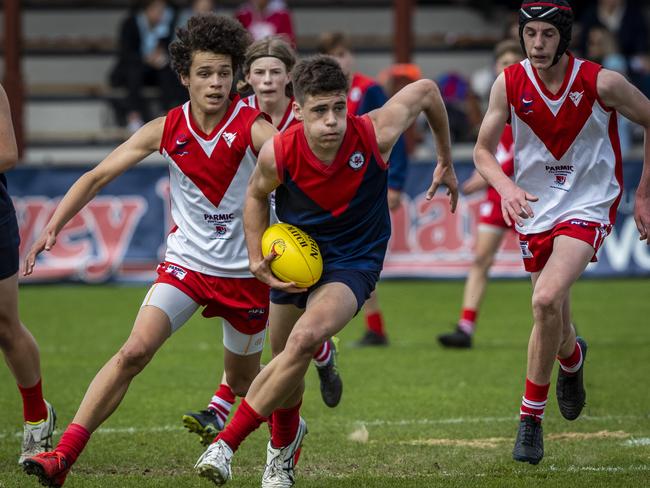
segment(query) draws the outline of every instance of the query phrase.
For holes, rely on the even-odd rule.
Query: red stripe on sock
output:
[[[273,414],[271,443],[273,447],[278,448],[288,446],[294,439],[298,430],[300,417],[300,413],[301,401],[298,404],[292,407],[283,409],[276,409]]]
[[[330,341],[326,341],[321,344],[321,345],[317,352],[313,355],[313,359],[317,361],[321,361],[326,360],[328,356],[331,348],[330,347]]]
[[[63,434],[55,450],[63,454],[69,466],[73,464],[84,449],[91,435],[91,434],[86,428],[81,425],[72,423],[67,428]]]
[[[384,324],[383,319],[381,312],[377,312],[369,314],[365,315],[366,325],[367,329],[381,336],[385,336]]]
[[[42,396],[42,383],[40,378],[39,381],[34,385],[30,387],[24,387],[17,385],[22,397],[23,403],[23,410],[24,420],[28,422],[38,422],[47,418],[47,408]]]
[[[575,347],[573,353],[569,357],[565,358],[560,358],[558,355],[558,359],[561,365],[568,369],[572,369],[579,365],[580,361],[581,361],[582,355],[579,343],[576,341]]]
[[[524,399],[522,401],[520,412],[521,419],[526,416],[534,416],[539,422],[543,417],[545,406],[547,400],[550,383],[545,385],[538,385],[526,378]],[[538,403],[543,403],[545,405],[538,408],[536,408],[525,404],[525,400]]]
[[[244,399],[235,413],[231,421],[221,433],[216,437],[215,441],[221,439],[235,452],[243,440],[254,431],[263,423],[267,421],[267,419],[258,414]]]
[[[234,404],[236,400],[236,396],[228,384],[221,384],[219,388],[215,392],[214,396],[216,396],[222,399],[231,404]]]
[[[476,321],[478,313],[478,311],[473,309],[465,308],[463,309],[462,310],[460,320],[464,320],[465,321],[469,324],[474,325]]]

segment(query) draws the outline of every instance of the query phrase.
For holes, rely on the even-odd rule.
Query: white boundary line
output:
[[[430,425],[444,425],[490,423],[495,423],[516,422],[519,416],[508,416],[506,417],[467,417],[432,419],[428,418],[416,419],[388,420],[377,419],[371,420],[358,420],[349,422],[350,426],[357,427],[361,425],[370,426],[389,426]],[[178,432],[186,430],[180,425],[166,425],[147,427],[103,427],[98,429],[94,434],[123,434],[169,432]],[[596,416],[584,415],[577,421],[595,422],[624,421],[645,420],[650,421],[650,416],[636,415],[614,415]],[[0,439],[12,436],[22,437],[22,431],[18,432],[14,431],[0,431]],[[646,445],[643,441],[636,445]]]

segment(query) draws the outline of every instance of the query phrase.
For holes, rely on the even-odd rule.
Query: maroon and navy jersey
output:
[[[334,160],[329,166],[317,158],[308,145],[302,122],[274,137],[274,148],[278,177],[282,184],[276,190],[276,212],[280,221],[295,225],[311,235],[318,242],[323,258],[325,271],[341,269],[351,269],[377,271],[381,270],[391,230],[391,226],[387,201],[387,165],[380,155],[372,122],[368,116],[347,116],[347,132]]]
[[[622,189],[622,162],[617,126],[617,113],[600,99],[597,89],[597,80],[601,65],[570,56],[563,84],[557,93],[551,93],[527,59],[504,70],[507,97],[514,140],[515,170],[515,181],[524,190],[540,198],[538,202],[529,202],[535,216],[525,220],[523,226],[517,226],[517,231],[523,234],[539,233],[550,229],[559,223],[574,219],[609,225],[614,223]]]
[[[207,275],[242,278],[251,276],[243,227],[243,203],[248,181],[256,165],[257,155],[251,143],[251,129],[254,121],[263,114],[236,97],[230,104],[222,119],[210,134],[203,133],[194,122],[188,102],[169,111],[166,117],[160,150],[169,165],[170,177],[171,213],[175,226],[168,237],[165,260]]]

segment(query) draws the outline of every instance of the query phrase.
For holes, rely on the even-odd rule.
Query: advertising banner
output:
[[[59,235],[53,251],[40,254],[34,274],[25,281],[49,282],[68,281],[101,282],[113,280],[124,282],[152,281],[156,266],[164,255],[165,237],[173,225],[170,218],[168,172],[166,166],[142,166],[129,171],[111,183],[72,220]],[[425,200],[425,192],[430,184],[433,166],[429,164],[411,164],[401,207],[392,213],[393,229],[383,277],[418,278],[460,278],[465,276],[473,258],[473,248],[479,208],[483,195],[462,196],[456,214],[450,214],[448,200],[443,189],[430,201]],[[13,198],[19,221],[21,237],[21,257],[25,255],[49,219],[62,196],[87,168],[71,167],[27,167],[8,172],[9,191]],[[650,275],[650,248],[639,240],[633,217],[634,193],[643,167],[639,161],[624,164],[625,191],[620,204],[616,225],[599,253],[598,262],[590,265],[587,274],[597,276],[629,276]],[[524,277],[520,246],[513,232],[506,236],[492,268],[492,275],[500,277]],[[461,182],[471,174],[473,164],[466,162],[455,164]]]

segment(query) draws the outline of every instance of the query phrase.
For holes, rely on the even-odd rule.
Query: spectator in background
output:
[[[472,92],[479,98],[479,102],[481,106],[481,112],[483,113],[487,107],[490,92],[497,75],[495,71],[495,62],[490,65],[476,71],[471,75],[470,84]],[[517,52],[521,53],[520,43],[517,37],[513,38],[509,36],[498,44],[495,52],[497,58],[505,52]],[[518,19],[516,25],[517,30],[515,34],[518,37]],[[509,25],[506,32],[511,33],[511,29]]]
[[[244,4],[240,8],[234,15],[249,32],[255,41],[274,35],[282,35],[287,37],[293,46],[297,45],[290,11],[283,0],[250,0]]]
[[[391,97],[408,84],[423,78],[421,70],[417,64],[409,63],[396,63],[382,70],[378,75],[377,80],[388,97]],[[417,145],[422,142],[422,137],[419,132],[416,122],[403,133],[406,149],[407,157],[410,159],[414,152]]]
[[[193,15],[211,13],[216,13],[216,4],[215,0],[192,0],[187,3],[188,7],[181,10],[178,15],[176,21],[176,27],[185,27],[189,18]]]
[[[594,24],[586,34],[587,42],[584,56],[588,59],[602,65],[604,68],[627,75],[627,64],[625,58],[618,50],[616,39],[610,30],[602,24]],[[618,117],[618,126],[622,157],[625,158],[632,144],[632,123],[627,119],[619,114]]]
[[[447,109],[451,134],[452,142],[467,142],[474,141],[478,132],[482,118],[482,112],[479,98],[472,90],[469,82],[460,73],[450,72],[440,76],[437,81],[444,101]]]
[[[143,86],[158,86],[161,91],[161,109],[165,111],[187,100],[187,93],[172,70],[169,63],[168,47],[173,35],[173,28],[175,24],[175,12],[166,0],[138,0],[129,16],[121,24],[119,36],[118,60],[110,75],[110,84],[114,87],[124,87],[127,91],[126,98],[116,103],[117,120],[126,126],[133,133],[154,116],[142,93]]]
[[[579,42],[579,48],[582,53],[587,53],[588,34],[594,26],[602,25],[609,29],[614,35],[621,53],[627,61],[627,70],[632,82],[648,95],[650,91],[650,66],[648,29],[647,22],[643,12],[634,2],[625,0],[598,0],[585,11],[581,19],[582,32]]]
[[[387,99],[386,95],[381,87],[374,79],[357,72],[353,72],[354,60],[348,37],[342,32],[330,32],[321,34],[318,50],[321,54],[329,55],[337,59],[344,73],[348,79],[350,88],[348,92],[347,103],[348,114],[361,115],[383,106]],[[393,209],[399,206],[401,199],[401,193],[406,177],[407,164],[408,164],[404,137],[401,136],[393,148],[390,158],[390,166],[388,178],[388,201],[389,209]],[[366,326],[365,335],[357,342],[357,346],[380,346],[388,344],[383,317],[375,289],[363,306]]]

